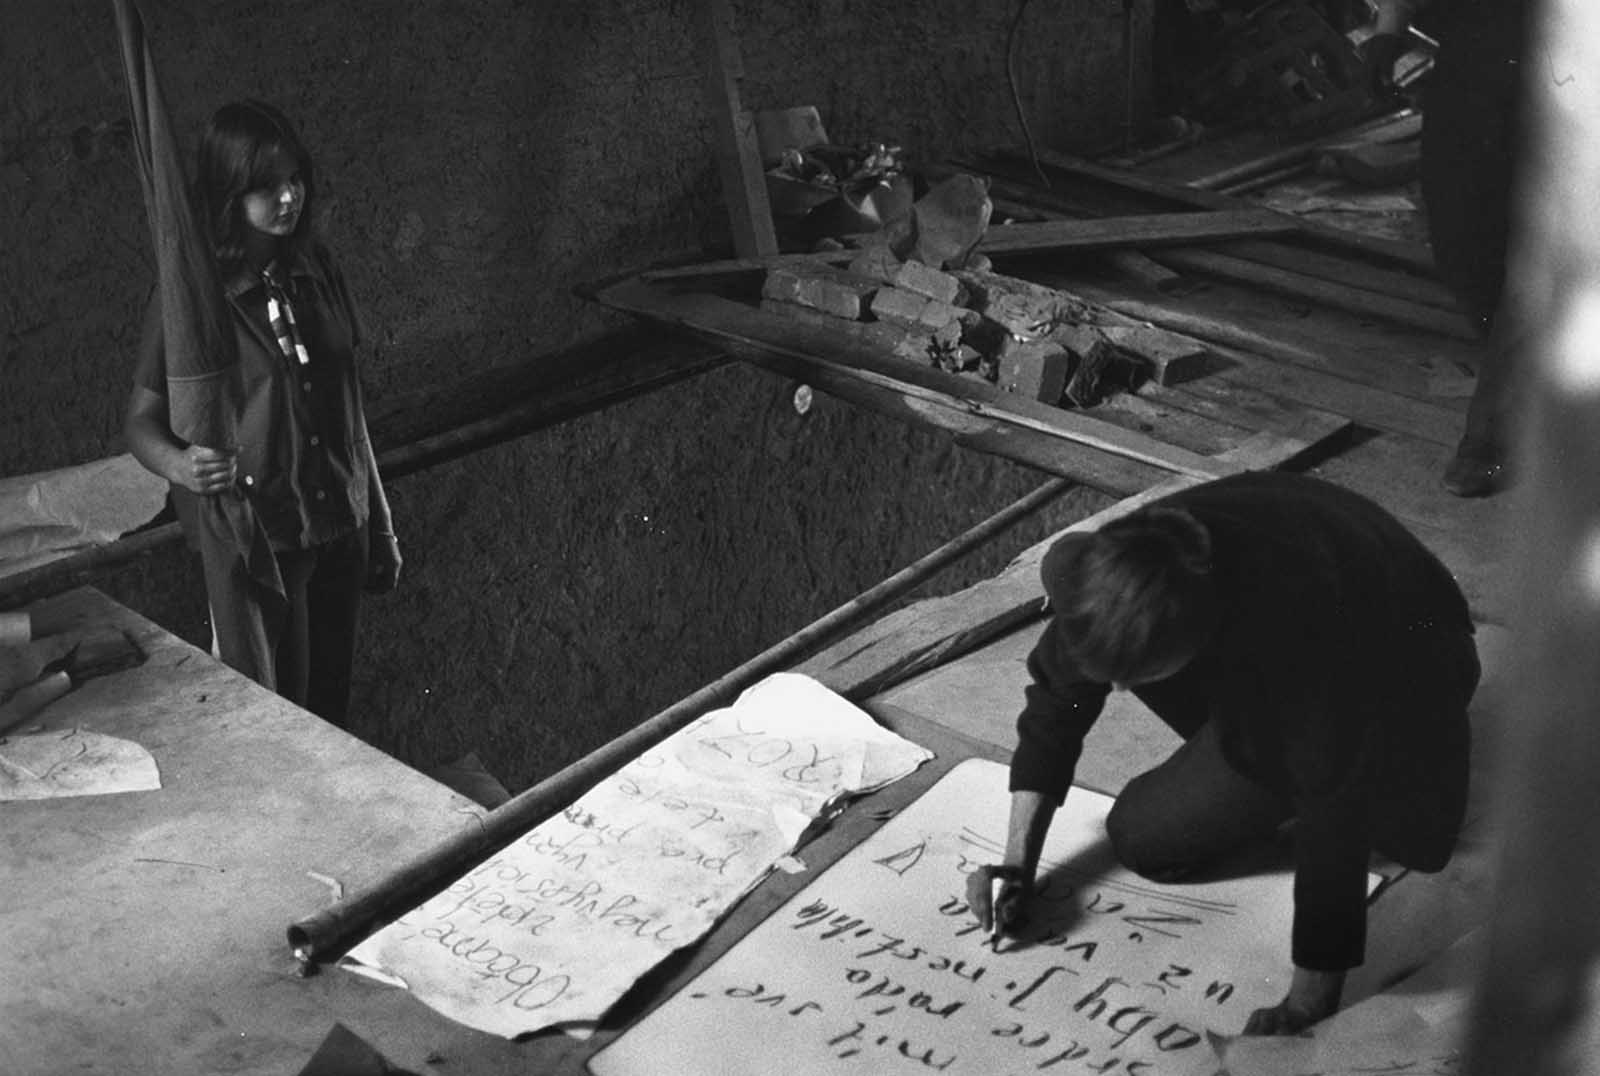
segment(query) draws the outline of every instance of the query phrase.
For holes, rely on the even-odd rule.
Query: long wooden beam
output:
[[[1255,286],[1267,291],[1304,299],[1333,308],[1465,340],[1478,340],[1480,335],[1460,311],[1425,305],[1358,287],[1213,251],[1194,249],[1173,249],[1153,252],[1150,256],[1156,261],[1172,268]]]
[[[1164,480],[1171,472],[1159,467],[1126,459],[1053,436],[1042,436],[1031,430],[959,407],[929,405],[909,397],[896,385],[886,385],[862,379],[854,371],[777,355],[761,348],[730,343],[725,346],[729,355],[778,375],[804,383],[828,395],[910,425],[929,428],[947,435],[964,448],[1016,462],[1117,497],[1125,497]]]
[[[1107,167],[1072,155],[1046,149],[1039,154],[1041,165],[1063,177],[1087,180],[1139,197],[1147,203],[1178,205],[1216,211],[1258,208],[1248,201],[1218,192],[1203,190],[1137,172]],[[1294,223],[1299,233],[1319,244],[1348,251],[1383,263],[1398,264],[1419,272],[1432,273],[1434,268],[1431,252],[1421,244],[1398,241],[1342,229],[1285,213],[1281,216]],[[1029,185],[1030,173],[1016,153],[1011,153],[965,164],[977,172],[990,172],[1018,184]]]
[[[1244,208],[1230,211],[1176,212],[1016,223],[992,226],[980,242],[978,251],[993,256],[1038,255],[1087,251],[1111,251],[1126,248],[1161,247],[1206,242],[1256,239],[1290,234],[1300,230],[1292,221],[1276,211]],[[778,267],[837,266],[849,263],[856,251],[845,250],[717,260],[645,270],[638,275],[648,283],[733,276],[762,272]]]
[[[740,256],[776,255],[778,247],[765,177],[754,133],[752,115],[742,105],[740,84],[745,72],[730,0],[694,0],[694,11],[700,34],[705,83],[705,94],[734,247]]]
[[[1414,109],[1407,108],[1395,113],[1381,117],[1326,137],[1304,141],[1190,180],[1187,185],[1195,188],[1217,190],[1273,170],[1288,167],[1303,162],[1308,166],[1314,163],[1317,155],[1334,148],[1352,144],[1383,144],[1416,138],[1421,133],[1422,115]]]
[[[1216,478],[1240,469],[1228,460],[1200,455],[1076,412],[1061,409],[1001,391],[985,383],[885,355],[879,349],[851,337],[847,333],[769,314],[746,304],[702,292],[676,293],[634,278],[599,291],[598,301],[699,335],[729,347],[749,348],[839,373],[904,395],[913,405],[981,416],[1190,477]]]
[[[1082,218],[1087,209],[1052,192],[1032,191],[1009,186],[1000,201],[1016,212],[1025,212],[1078,230],[1089,223],[1119,221],[1151,221],[1151,233],[1168,235],[1172,241],[1134,245],[1152,248],[1152,254],[1140,256],[1177,277],[1180,269],[1251,284],[1276,292],[1314,300],[1324,305],[1464,339],[1476,339],[1477,333],[1462,314],[1453,294],[1434,279],[1312,250],[1276,239],[1214,236],[1203,246],[1185,244],[1177,238],[1178,229],[1162,234],[1157,226],[1163,215]],[[1286,215],[1268,210],[1251,211],[1266,236],[1286,236],[1298,229],[1285,223]],[[1170,217],[1206,219],[1207,214],[1174,214]],[[1218,221],[1239,215],[1217,211],[1214,215]],[[1206,238],[1196,234],[1196,244]]]
[[[1269,392],[1294,399],[1318,401],[1320,405],[1373,428],[1415,437],[1437,444],[1453,446],[1459,441],[1463,421],[1461,411],[1438,403],[1379,388],[1341,373],[1338,355],[1320,353],[1295,342],[1251,330],[1233,322],[1173,308],[1162,303],[1139,300],[1074,282],[1080,294],[1118,313],[1203,341],[1213,353],[1234,368],[1213,372],[1186,385],[1191,393],[1206,393],[1215,381],[1242,380]]]

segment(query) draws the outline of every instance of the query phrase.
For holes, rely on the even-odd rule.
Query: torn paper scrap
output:
[[[130,454],[124,454],[59,470],[0,478],[0,548],[0,575],[31,568],[84,546],[108,543],[152,520],[166,504],[168,483],[139,464]]]
[[[76,729],[7,737],[0,741],[0,801],[31,800],[155,790],[161,787],[157,763],[148,750],[133,741]]]
[[[595,786],[571,806],[458,879],[446,890],[357,945],[343,961],[350,969],[404,982],[419,999],[455,1021],[508,1038],[559,1025],[574,1035],[585,1035],[636,980],[670,953],[699,939],[725,911],[794,848],[805,828],[845,798],[891,783],[931,758],[931,753],[881,728],[865,713],[808,677],[785,672],[747,689],[732,706],[705,715]]]

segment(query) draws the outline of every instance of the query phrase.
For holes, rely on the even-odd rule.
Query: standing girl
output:
[[[238,453],[185,443],[172,432],[163,363],[164,344],[159,295],[150,303],[125,423],[128,447],[144,466],[171,482],[175,508],[192,545],[201,553],[218,650],[225,663],[331,722],[342,723],[347,709],[361,592],[387,592],[397,583],[401,562],[389,508],[368,436],[355,360],[362,329],[342,276],[326,248],[312,237],[313,167],[306,149],[281,111],[248,99],[224,106],[214,114],[199,146],[195,211],[214,248],[238,345],[241,389],[237,404]],[[263,583],[233,534],[217,525],[218,514],[195,511],[198,498],[241,495],[252,509],[271,548],[282,590]]]

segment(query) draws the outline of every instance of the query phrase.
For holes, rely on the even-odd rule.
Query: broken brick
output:
[[[1106,389],[1107,373],[1115,364],[1118,352],[1107,344],[1093,349],[1079,360],[1062,392],[1067,405],[1082,408],[1093,406],[1103,398]]]
[[[929,333],[939,330],[953,322],[959,322],[961,310],[949,304],[898,288],[882,288],[872,297],[870,311],[877,319],[920,332]]]
[[[1081,357],[1087,356],[1099,349],[1110,346],[1106,334],[1097,326],[1085,324],[1069,324],[1058,325],[1050,334],[1049,338]]]
[[[850,320],[861,320],[880,286],[875,282],[857,277],[849,273],[823,266],[814,268],[774,267],[768,271],[762,292],[764,298],[787,302],[814,309],[834,317]]]
[[[1059,402],[1072,369],[1073,355],[1061,345],[1049,340],[1021,342],[1007,349],[999,356],[997,385],[1002,389],[1053,405]]]
[[[872,244],[861,249],[850,262],[848,270],[851,274],[885,284],[893,284],[895,275],[902,264],[887,244]]]
[[[948,304],[955,304],[962,289],[961,282],[950,274],[917,261],[906,261],[898,266],[889,282],[896,287]]]
[[[1208,367],[1210,350],[1200,341],[1153,326],[1106,326],[1102,330],[1111,343],[1140,360],[1146,367],[1151,379],[1161,385],[1171,385],[1202,375]]]
[[[967,288],[970,306],[1022,339],[1034,339],[1048,334],[1061,324],[1086,320],[1088,305],[1074,296],[1030,282],[987,272],[957,271],[954,275]]]
[[[884,323],[850,321],[825,314],[813,308],[789,302],[767,298],[761,301],[760,308],[764,311],[797,320],[806,324],[824,328],[834,331],[842,331],[855,338],[883,347],[892,348],[905,336],[904,331]]]
[[[901,341],[896,343],[894,350],[897,357],[910,359],[951,371],[960,370],[959,364],[964,358],[960,337],[960,323],[952,320],[930,334],[914,330],[900,330],[903,334]],[[877,323],[885,329],[889,328],[888,323]],[[975,357],[976,353],[965,349]]]
[[[923,365],[934,364],[935,358],[931,346],[931,337],[907,331],[895,344],[892,349],[895,357],[916,362]]]

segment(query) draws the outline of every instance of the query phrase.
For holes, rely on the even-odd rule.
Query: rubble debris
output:
[[[943,303],[962,306],[960,300],[962,284],[956,277],[918,261],[901,262],[895,270],[890,283],[897,288],[912,292]]]
[[[795,319],[807,324],[825,327],[837,331],[843,331],[860,340],[892,352],[907,335],[904,330],[883,323],[866,321],[854,321],[833,317],[816,309],[781,300],[765,298],[760,301],[760,309],[781,316]]]
[[[1246,121],[1270,128],[1303,128],[1348,122],[1369,109],[1373,102],[1370,76],[1353,43],[1304,0],[1282,0],[1257,7],[1223,34],[1212,62],[1191,77],[1180,91],[1186,99],[1184,114],[1207,123]]]
[[[826,266],[797,269],[776,267],[768,271],[763,286],[762,297],[812,308],[848,320],[861,320],[879,287],[876,283]]]
[[[959,269],[946,272],[922,262],[898,260],[886,245],[863,251],[845,271],[824,265],[770,267],[763,290],[762,309],[843,330],[901,359],[982,380],[1003,390],[1056,406],[1091,407],[1113,392],[1134,390],[1147,379],[1167,384],[1202,373],[1209,353],[1203,344],[1153,326],[1137,324],[1070,294],[1035,283],[986,271]]]
[[[961,320],[961,310],[948,303],[896,287],[885,287],[877,290],[872,299],[870,310],[875,318],[919,332],[932,333]]]
[[[812,241],[875,230],[909,211],[913,189],[902,147],[883,142],[849,145],[830,143],[815,107],[804,107],[756,113],[757,134],[774,221],[784,232]]]
[[[1008,332],[1023,339],[1033,339],[1046,335],[1058,325],[1089,320],[1088,304],[1065,293],[1030,282],[989,272],[963,270],[955,274],[958,280],[968,288],[969,307],[1001,326]]]
[[[1082,361],[1074,362],[1074,354],[1055,341],[1046,339],[1021,342],[1005,349],[998,359],[997,388],[1051,404],[1059,402],[1075,365],[1082,367]]]

